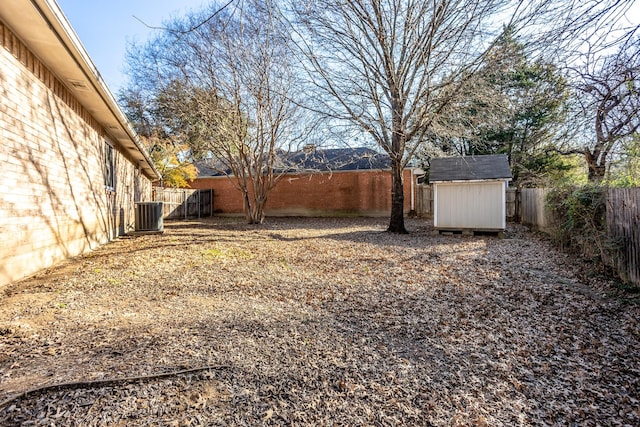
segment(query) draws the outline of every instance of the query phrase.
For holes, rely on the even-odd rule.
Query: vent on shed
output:
[[[135,211],[135,232],[161,233],[164,231],[163,220],[163,202],[136,202]]]

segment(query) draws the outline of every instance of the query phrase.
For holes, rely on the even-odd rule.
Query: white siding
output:
[[[506,226],[505,195],[506,185],[505,181],[490,181],[486,182],[470,182],[434,183],[435,194],[434,199],[434,227],[442,229],[503,230]]]

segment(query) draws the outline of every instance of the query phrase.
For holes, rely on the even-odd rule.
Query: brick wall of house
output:
[[[391,176],[389,171],[374,170],[368,171],[341,171],[329,173],[293,174],[285,176],[273,189],[269,194],[265,213],[270,216],[321,216],[344,215],[375,216],[389,216],[391,209]],[[197,178],[190,186],[197,189],[214,189],[214,212],[218,214],[242,214],[243,206],[241,193],[235,188],[232,181],[226,177]],[[411,208],[411,170],[405,170],[404,177],[405,212],[409,212]]]
[[[9,29],[0,22],[0,135],[0,280],[0,286],[21,278],[64,259],[94,248],[126,230],[133,221],[133,200],[150,200],[152,183],[114,146],[115,185],[114,191],[106,191],[104,176],[105,133],[98,123],[78,102],[71,93],[29,50]]]

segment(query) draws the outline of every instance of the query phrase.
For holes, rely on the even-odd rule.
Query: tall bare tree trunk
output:
[[[387,231],[397,233],[406,234],[407,232],[404,222],[404,197],[403,174],[402,160],[392,159],[392,180],[391,203],[391,212],[389,224]]]

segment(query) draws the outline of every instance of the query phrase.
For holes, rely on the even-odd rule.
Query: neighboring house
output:
[[[0,0],[0,160],[0,286],[24,277],[68,257],[78,255],[129,231],[134,221],[134,202],[151,200],[151,185],[158,175],[135,133],[90,59],[64,15],[54,0]]]
[[[321,149],[313,149],[288,156],[292,171],[284,176],[269,193],[266,205],[265,214],[271,216],[389,216],[391,209],[391,184],[390,163],[388,157],[367,148]],[[234,178],[222,175],[213,165],[206,161],[196,162],[199,173],[197,179],[190,183],[191,188],[200,189],[213,189],[214,200],[213,205],[215,214],[232,215],[243,214],[243,204],[242,195],[234,185]],[[405,213],[414,209],[415,176],[412,169],[405,169],[404,175]]]
[[[365,147],[349,148],[319,149],[312,147],[307,147],[305,150],[288,155],[289,161],[295,170],[309,172],[316,171],[320,172],[343,171],[372,170],[390,170],[391,166],[391,162],[389,156]]]
[[[430,163],[429,181],[433,186],[434,208],[434,227],[439,230],[456,230],[501,231],[506,228],[506,190],[509,182],[512,178],[508,160],[506,155],[477,156],[440,158],[432,159]]]

